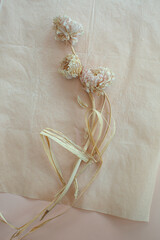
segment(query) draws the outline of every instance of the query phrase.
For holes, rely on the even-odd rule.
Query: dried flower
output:
[[[100,67],[95,69],[89,68],[83,68],[82,71],[80,78],[80,80],[83,85],[85,89],[88,93],[91,92],[103,92],[103,91],[107,86],[111,84],[111,83],[115,78],[114,73],[112,73],[108,68],[102,67]]]
[[[61,63],[61,65],[59,69],[59,72],[64,75],[67,79],[70,79],[75,78],[79,76],[82,70],[82,66],[80,61],[77,55],[73,54],[70,54],[66,56]]]
[[[78,36],[82,35],[84,33],[83,30],[83,26],[77,22],[72,20],[71,18],[66,16],[62,17],[59,16],[59,17],[54,18],[53,23],[54,23],[54,27],[56,34],[56,38],[54,39],[64,41],[68,41],[72,44],[74,45],[77,41],[78,43]]]

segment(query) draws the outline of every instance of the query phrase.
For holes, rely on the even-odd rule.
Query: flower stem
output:
[[[71,48],[73,54],[76,55],[76,53],[72,45],[73,44],[70,44]]]

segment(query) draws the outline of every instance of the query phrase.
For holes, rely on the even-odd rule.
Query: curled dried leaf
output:
[[[83,102],[79,96],[77,96],[77,101],[82,108],[88,108],[88,105],[84,102]]]

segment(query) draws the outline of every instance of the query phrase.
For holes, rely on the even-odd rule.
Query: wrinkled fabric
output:
[[[117,126],[116,135],[102,158],[104,162],[100,174],[81,199],[77,202],[76,207],[100,212],[139,221],[149,221],[149,213],[160,159],[159,155],[160,143],[160,83],[159,79],[160,73],[160,32],[159,27],[160,17],[159,13],[160,5],[159,0],[133,1],[111,0],[107,1],[99,0],[78,1],[60,0],[33,1],[29,0],[5,0],[0,13],[0,154],[0,191],[12,193],[31,198],[47,200],[52,200],[55,193],[61,186],[44,152],[39,134],[42,129],[48,127],[61,131],[78,145],[83,146],[84,142],[84,109],[81,109],[76,100],[77,95],[87,102],[88,98],[78,80],[67,80],[57,72],[60,62],[70,51],[69,47],[63,43],[55,41],[52,26],[52,18],[61,15],[67,15],[84,25],[85,34],[81,36],[75,48],[83,64],[90,67],[105,66],[110,68],[116,75],[116,81],[106,91],[111,102],[112,112]],[[67,182],[77,158],[53,142],[52,149],[63,171]],[[91,176],[92,168],[80,178],[80,185],[84,185]],[[73,188],[65,198],[63,202],[67,204],[72,204]]]

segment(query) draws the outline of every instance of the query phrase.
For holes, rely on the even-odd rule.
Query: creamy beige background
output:
[[[76,49],[84,64],[91,66],[107,66],[115,72],[117,80],[107,91],[112,105],[113,113],[117,126],[116,135],[104,156],[104,164],[101,173],[77,206],[126,218],[142,221],[148,221],[151,203],[159,161],[160,135],[160,103],[160,83],[159,79],[160,73],[160,52],[159,44],[160,38],[159,23],[160,17],[159,12],[160,4],[159,0],[134,1],[128,0],[124,1],[120,0],[113,1],[95,0],[54,1],[6,0],[3,5],[0,15],[0,111],[0,150],[1,154],[0,163],[0,191],[14,193],[19,195],[47,200],[51,200],[55,192],[60,186],[46,157],[40,140],[39,133],[43,128],[48,127],[62,131],[79,145],[83,143],[84,112],[76,103],[77,94],[87,99],[80,83],[76,80],[67,81],[56,72],[62,58],[70,51],[63,43],[59,43],[54,40],[54,34],[52,28],[52,18],[60,14],[65,14],[82,23],[86,33],[80,39]],[[76,159],[60,147],[53,145],[57,158],[65,172],[65,177],[67,180]],[[82,178],[87,181],[88,175]],[[72,200],[68,197],[67,203]]]

